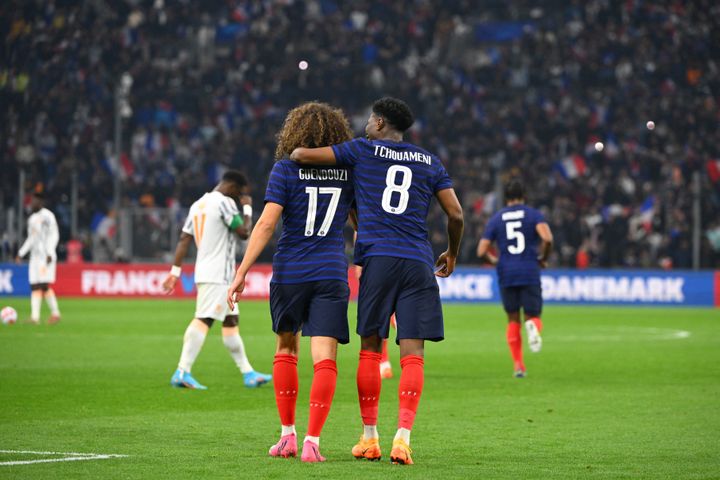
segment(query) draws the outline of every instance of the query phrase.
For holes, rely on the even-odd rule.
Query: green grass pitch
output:
[[[297,459],[269,459],[267,450],[280,434],[272,386],[247,390],[223,346],[217,326],[213,328],[192,372],[210,389],[204,393],[171,388],[168,383],[178,359],[183,331],[194,310],[192,301],[60,299],[64,320],[56,326],[20,324],[0,329],[0,462],[66,458],[60,454],[43,456],[5,451],[71,452],[127,455],[120,458],[0,466],[0,478],[280,478],[446,478],[720,478],[720,312],[711,309],[651,308],[547,307],[545,314],[544,348],[540,354],[525,353],[529,377],[514,380],[505,338],[504,316],[499,305],[445,305],[446,342],[427,345],[425,389],[412,437],[415,466],[393,466],[386,461],[397,422],[398,348],[390,346],[396,377],[383,382],[379,427],[385,459],[378,463],[356,461],[349,453],[361,430],[355,383],[358,341],[340,348],[338,388],[320,448],[329,461],[306,466]],[[241,303],[241,331],[252,363],[258,371],[270,372],[274,348],[266,301]],[[297,423],[300,437],[305,434],[311,366],[307,339],[302,343]],[[0,300],[17,308],[21,318],[27,318],[29,298]],[[354,305],[351,311],[351,331],[354,326]]]

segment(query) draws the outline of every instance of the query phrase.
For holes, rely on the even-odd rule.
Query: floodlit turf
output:
[[[128,455],[121,458],[0,466],[0,478],[361,478],[720,478],[720,311],[707,309],[552,307],[546,308],[543,352],[525,355],[529,377],[514,380],[505,340],[503,316],[499,306],[446,305],[446,341],[427,347],[425,389],[412,438],[415,466],[392,466],[387,460],[397,421],[398,348],[390,346],[396,377],[384,382],[380,414],[381,445],[386,458],[378,464],[354,460],[349,452],[361,432],[354,379],[357,359],[358,340],[340,349],[338,389],[321,445],[326,464],[303,465],[299,459],[268,459],[267,450],[280,434],[272,387],[247,390],[224,348],[217,327],[212,331],[192,373],[210,389],[204,393],[171,388],[168,383],[178,359],[183,331],[194,309],[192,301],[60,299],[64,319],[58,326],[0,326],[0,450],[59,452],[53,455],[0,452],[0,462],[66,458],[65,452]],[[248,302],[241,305],[241,330],[251,361],[258,371],[270,372],[274,346],[266,302]],[[299,438],[305,433],[311,367],[307,341],[300,355]],[[16,306],[22,319],[27,316],[29,299],[1,299],[0,303]]]

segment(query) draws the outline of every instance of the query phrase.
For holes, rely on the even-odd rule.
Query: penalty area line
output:
[[[12,466],[45,463],[51,463],[77,461],[92,460],[98,460],[116,458],[124,458],[128,455],[116,454],[82,453],[74,452],[56,452],[40,451],[18,450],[0,450],[0,454],[4,453],[7,454],[40,455],[65,455],[65,457],[57,458],[51,458],[28,460],[17,460],[0,462],[0,466]]]

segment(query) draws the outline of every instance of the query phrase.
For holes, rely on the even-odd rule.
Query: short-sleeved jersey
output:
[[[504,208],[492,216],[487,225],[482,238],[496,242],[499,250],[499,257],[497,267],[497,272],[500,286],[505,287],[527,285],[537,285],[541,284],[540,275],[540,268],[538,260],[538,247],[540,239],[536,229],[538,224],[546,222],[538,210],[522,205],[512,205]]]
[[[410,143],[381,140],[368,140],[359,138],[332,147],[338,165],[353,169],[359,228],[355,251],[355,264],[362,265],[365,258],[372,256],[386,256],[419,260],[432,266],[434,262],[426,224],[427,215],[433,197],[438,191],[452,187],[452,182],[440,160],[434,155]]]
[[[32,258],[45,260],[47,256],[56,257],[56,250],[59,240],[59,232],[57,222],[53,213],[44,207],[29,216],[27,223],[28,237],[19,250],[18,255],[24,257],[29,252]]]
[[[353,184],[350,170],[338,167],[320,167],[300,166],[288,159],[276,162],[271,172],[266,191],[265,202],[277,203],[283,207],[283,228],[273,260],[273,273],[272,282],[288,284],[325,280],[340,280],[347,282],[348,275],[344,244],[343,229],[353,202]]]
[[[197,254],[195,266],[195,283],[229,284],[234,277],[236,234],[230,229],[234,216],[239,215],[238,207],[233,199],[217,191],[207,193],[192,205],[182,231],[193,236],[197,247]]]

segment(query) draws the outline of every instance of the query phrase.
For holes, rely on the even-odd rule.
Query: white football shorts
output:
[[[31,285],[38,284],[53,284],[56,280],[56,271],[57,261],[54,257],[51,262],[48,264],[45,257],[39,258],[31,255],[29,263],[29,268],[28,272],[29,278],[29,282]]]
[[[231,311],[226,302],[229,285],[225,284],[221,284],[199,283],[197,287],[196,307],[195,318],[211,318],[215,320],[222,321],[229,315],[238,315],[237,303]]]

